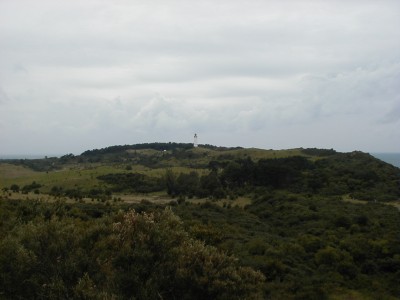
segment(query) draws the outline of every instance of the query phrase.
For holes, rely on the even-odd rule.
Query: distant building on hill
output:
[[[198,147],[198,137],[196,133],[195,133],[194,137],[194,141],[193,145],[194,147]]]

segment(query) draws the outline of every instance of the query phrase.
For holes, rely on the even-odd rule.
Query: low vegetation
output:
[[[380,161],[363,152],[339,153],[331,149],[316,149],[270,150],[214,147],[210,145],[194,148],[189,144],[167,143],[115,146],[103,149],[86,151],[80,156],[69,155],[39,160],[11,160],[0,163],[0,183],[2,190],[0,201],[0,298],[30,298],[35,294],[39,299],[58,298],[99,299],[390,299],[396,299],[400,293],[398,282],[400,266],[400,212],[395,206],[400,198],[400,169]],[[138,200],[133,203],[125,201],[129,196]]]

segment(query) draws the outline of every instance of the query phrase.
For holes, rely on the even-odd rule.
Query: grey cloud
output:
[[[393,134],[389,138],[381,133],[380,147],[394,151],[393,136],[398,135],[395,125],[397,121],[400,71],[400,4],[396,0],[331,2],[313,1],[185,1],[100,1],[96,0],[55,2],[50,0],[22,1],[5,0],[0,2],[0,80],[3,90],[0,94],[2,128],[0,138],[9,142],[0,146],[0,153],[11,152],[22,144],[11,137],[18,135],[22,141],[29,134],[41,134],[43,149],[55,147],[46,141],[57,135],[57,147],[68,152],[112,144],[164,140],[191,140],[193,132],[200,132],[201,142],[210,143],[276,148],[294,146],[323,146],[353,150],[359,145],[371,152],[378,144],[361,136],[382,127]]]
[[[9,98],[6,93],[2,88],[0,85],[0,104],[5,103],[9,101]]]
[[[385,124],[396,123],[399,121],[400,121],[400,98],[399,96],[396,100],[396,104],[391,108],[389,112],[388,111],[380,121]]]

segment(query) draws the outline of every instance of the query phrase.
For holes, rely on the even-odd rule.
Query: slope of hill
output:
[[[42,193],[59,193],[62,189],[65,196],[93,197],[98,194],[167,192],[171,196],[191,196],[220,198],[251,193],[255,188],[286,189],[293,192],[329,195],[348,195],[352,198],[362,200],[392,201],[400,198],[400,170],[369,155],[361,152],[339,153],[333,150],[314,149],[271,150],[215,147],[208,145],[196,148],[190,144],[168,143],[145,144],[117,146],[87,151],[78,156],[66,155],[59,158],[53,158],[30,160],[14,160],[4,161],[0,168],[1,184],[0,188],[10,188],[14,184],[27,191],[34,191],[29,186],[34,182],[41,185],[35,189]]]

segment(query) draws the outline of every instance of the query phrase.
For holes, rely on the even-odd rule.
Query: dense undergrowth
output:
[[[255,197],[254,203],[243,208],[229,206],[221,207],[209,202],[198,204],[172,202],[167,207],[148,202],[132,205],[124,204],[46,203],[35,201],[0,200],[0,298],[31,298],[34,294],[37,299],[66,298],[93,299],[332,299],[336,296],[352,295],[353,299],[396,299],[400,294],[398,282],[400,266],[400,213],[392,207],[375,203],[360,205],[346,203],[334,198],[322,198],[280,193],[264,193]]]
[[[181,216],[189,230],[195,237],[203,239],[215,246],[239,257],[242,263],[262,271],[267,279],[265,286],[266,296],[272,299],[326,299],[342,290],[350,290],[359,292],[359,299],[384,299],[391,296],[395,298],[400,295],[398,280],[400,273],[400,212],[392,207],[374,203],[364,205],[345,203],[334,197],[314,197],[281,193],[267,193],[256,197],[252,204],[243,209],[216,206],[210,203],[204,204],[199,207],[192,205],[179,205],[174,208],[177,214]]]
[[[193,238],[185,231],[180,220],[168,209],[160,209],[137,212],[131,209],[123,212],[116,207],[67,205],[60,202],[53,204],[25,201],[0,200],[1,225],[0,230],[0,298],[5,299],[247,299],[260,299],[262,295],[262,285],[265,278],[262,273],[247,267],[240,266],[237,259],[214,247]]]

